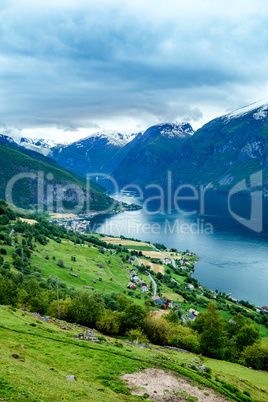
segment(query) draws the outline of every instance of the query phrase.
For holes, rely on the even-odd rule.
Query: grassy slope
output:
[[[18,310],[14,311],[6,306],[0,306],[0,342],[1,346],[0,365],[0,399],[8,401],[22,401],[26,399],[30,401],[56,401],[60,399],[67,401],[96,401],[139,400],[143,398],[129,396],[127,389],[119,378],[122,374],[134,372],[150,367],[156,367],[170,369],[174,372],[181,373],[191,376],[203,384],[206,380],[190,370],[180,367],[182,363],[190,363],[195,356],[174,351],[142,349],[138,347],[128,345],[118,348],[113,340],[107,344],[95,344],[73,338],[80,330],[74,327],[70,330],[63,330],[55,324],[50,324],[39,321],[35,318]],[[248,391],[254,401],[263,402],[267,400],[267,393],[260,390],[267,388],[268,373],[255,371],[231,363],[205,358],[205,364],[212,369],[212,380],[215,385],[215,376],[238,387],[242,391]],[[77,381],[66,381],[66,375],[77,375]],[[20,361],[10,356],[16,354],[26,361]]]
[[[0,143],[0,153],[1,157],[0,162],[1,173],[0,188],[0,198],[4,199],[7,184],[11,178],[20,173],[28,172],[37,174],[38,172],[42,172],[45,179],[47,174],[53,174],[53,179],[52,184],[60,184],[65,185],[69,183],[77,185],[83,188],[86,186],[85,180],[76,175],[71,172],[66,170],[56,163],[48,158],[41,155],[33,151],[22,150],[16,147],[5,145]],[[29,199],[32,203],[36,196],[36,184],[29,184],[29,181],[24,179],[19,181],[15,186],[13,192],[14,201],[20,200],[21,206],[28,208]],[[109,198],[101,192],[106,190],[92,182],[90,190],[92,199],[92,206],[99,203],[102,207],[110,203]]]
[[[40,273],[45,279],[49,276],[55,277],[58,276],[59,281],[65,282],[67,286],[81,289],[85,286],[89,286],[95,289],[86,291],[91,293],[97,291],[103,294],[115,292],[123,293],[125,291],[130,292],[134,298],[135,302],[143,305],[145,299],[139,290],[133,291],[128,291],[127,286],[131,277],[130,270],[134,267],[130,264],[123,262],[121,256],[124,256],[124,252],[117,254],[110,254],[109,250],[103,254],[94,246],[89,247],[86,245],[76,245],[69,241],[64,241],[60,244],[52,240],[45,246],[40,245],[34,251],[31,260],[35,271]],[[182,296],[172,292],[170,288],[164,284],[161,284],[161,295],[167,297],[174,301],[179,302],[183,312],[188,313],[189,308],[193,307],[201,312],[207,310],[199,306],[195,307],[194,304],[184,302],[184,300]],[[183,287],[187,286],[186,277],[175,273],[170,269],[171,276]],[[258,327],[264,342],[268,342],[268,329],[264,325],[260,325],[254,322],[254,325]],[[13,247],[6,247],[8,255],[4,258],[12,264],[12,259]],[[227,311],[220,311],[222,317],[228,320],[233,317],[231,313]],[[150,281],[147,275],[138,272],[139,278],[150,284]],[[60,258],[64,261],[65,268],[61,268],[56,264]],[[78,278],[71,276],[70,273],[78,274]],[[71,261],[71,256],[76,257],[76,262]],[[197,295],[197,297],[207,300],[204,296]],[[103,264],[104,268],[99,267],[98,264]],[[49,261],[44,257],[49,256]],[[246,307],[245,310],[252,311]],[[55,255],[55,260],[51,259]],[[165,267],[165,272],[169,268]],[[146,257],[141,258],[146,260]],[[103,279],[100,282],[99,278]],[[21,239],[19,235],[20,243]]]
[[[121,292],[128,291],[127,286],[129,282],[132,265],[123,262],[121,256],[125,253],[115,254],[111,255],[107,250],[103,255],[95,246],[89,247],[86,245],[76,245],[69,241],[63,242],[60,244],[52,240],[45,246],[40,245],[34,251],[31,260],[35,271],[45,278],[51,275],[54,279],[57,275],[59,281],[65,282],[68,287],[83,288],[83,286],[89,286],[102,293]],[[6,247],[8,254],[4,259],[12,264],[13,247]],[[142,294],[140,299],[134,299],[139,304],[144,304],[144,297]],[[57,265],[59,259],[63,259],[65,267],[62,268]],[[139,273],[140,278],[148,282],[148,276]],[[78,278],[71,276],[70,273],[78,274]],[[76,263],[71,260],[72,256],[76,257]],[[133,292],[134,297],[139,293]],[[104,268],[97,266],[103,264]],[[86,290],[91,293],[94,290]],[[92,283],[94,279],[97,283]],[[45,259],[48,255],[49,260]],[[55,260],[51,259],[54,255]],[[21,238],[18,236],[20,243]],[[100,282],[99,278],[103,279]]]

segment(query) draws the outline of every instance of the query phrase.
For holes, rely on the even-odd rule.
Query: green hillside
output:
[[[200,391],[205,396],[212,396],[215,392],[228,400],[244,400],[237,397],[232,398],[232,393],[223,385],[228,383],[230,389],[239,389],[242,396],[246,393],[251,395],[252,400],[260,402],[267,400],[267,373],[254,371],[236,364],[218,361],[204,357],[200,362],[200,357],[193,355],[165,349],[160,347],[156,349],[142,348],[127,344],[108,337],[100,337],[101,343],[96,344],[91,342],[75,339],[81,328],[73,325],[66,330],[64,324],[47,323],[34,316],[0,305],[0,340],[1,344],[0,371],[0,399],[7,401],[22,401],[26,399],[30,401],[55,401],[60,399],[67,401],[94,401],[143,400],[143,397],[132,396],[126,384],[120,377],[125,374],[143,371],[149,368],[163,369],[174,374],[188,383],[189,389],[186,395],[178,391],[177,395],[181,398],[171,400],[176,401],[183,400],[196,401],[189,396],[194,395],[196,390]],[[193,360],[206,365],[210,370],[210,379],[186,365],[193,367]],[[77,381],[69,381],[65,378],[69,375],[77,376]],[[142,393],[146,394],[146,384],[141,389]]]
[[[176,262],[176,268],[170,264],[164,267],[164,271],[156,273],[152,268],[163,267],[156,259],[142,254],[155,251],[149,245],[144,251],[137,240],[115,239],[109,244],[102,235],[83,235],[70,232],[39,217],[27,216],[19,217],[1,200],[0,205],[0,307],[0,341],[1,345],[0,384],[0,399],[5,400],[58,400],[59,392],[63,400],[140,400],[131,395],[120,376],[126,373],[134,373],[149,368],[170,370],[188,383],[190,378],[195,381],[187,395],[179,393],[173,401],[182,400],[193,401],[197,391],[212,394],[211,388],[225,394],[231,400],[249,402],[267,400],[267,372],[255,371],[244,366],[268,370],[268,318],[262,313],[257,313],[255,307],[244,301],[234,302],[224,294],[216,294],[203,287],[201,292],[198,282],[189,275],[197,258],[195,254],[173,251],[169,252]],[[133,267],[128,261],[132,253],[137,257],[134,268],[140,279],[150,284],[149,292],[142,293],[139,283],[135,291],[127,288]],[[152,285],[148,276],[149,271],[157,284],[157,294],[164,298],[168,296],[180,309],[160,308],[152,299]],[[78,339],[77,335],[84,332],[90,327],[102,343],[94,343]],[[182,317],[187,317],[190,307],[198,310],[200,314],[193,323],[188,322],[188,326],[183,325]],[[66,375],[77,375],[77,381],[66,381]],[[127,344],[129,340],[139,341],[143,347]],[[137,250],[128,250],[128,244],[136,244]],[[204,372],[198,371],[198,367],[206,365]],[[142,394],[148,394],[146,387],[142,386]],[[138,265],[139,259],[147,264]],[[175,349],[164,349],[164,345]],[[181,267],[188,262],[188,268]],[[57,306],[57,286],[59,302]],[[182,353],[181,349],[191,351]],[[61,324],[59,318],[66,321]],[[231,317],[235,324],[229,322]]]
[[[0,197],[4,199],[6,196],[6,190],[8,182],[14,177],[19,174],[27,174],[32,173],[36,175],[40,172],[44,179],[44,195],[42,199],[44,205],[49,205],[49,201],[46,196],[47,186],[52,185],[54,189],[58,186],[65,187],[63,186],[74,185],[79,186],[85,194],[86,183],[85,180],[66,170],[50,159],[38,153],[13,146],[7,145],[0,143],[0,167],[1,171],[0,188]],[[29,208],[35,208],[37,203],[37,194],[38,186],[37,177],[32,179],[28,178],[24,178],[17,181],[13,188],[12,195],[14,204],[19,207]],[[92,182],[89,195],[91,210],[105,210],[112,204],[112,200],[107,195],[103,194],[104,188]],[[77,196],[74,190],[69,190],[69,193],[63,196],[63,200],[66,204],[66,208],[72,209],[77,203]]]

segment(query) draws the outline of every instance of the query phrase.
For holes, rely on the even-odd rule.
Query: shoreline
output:
[[[256,312],[258,312],[258,310],[262,310],[263,307],[257,305],[248,300],[241,300],[231,297],[232,293],[228,292],[216,292],[216,289],[214,290],[207,288],[207,286],[201,284],[197,279],[193,278],[193,279],[197,281],[198,285],[199,286],[206,289],[211,292],[215,295],[225,295],[225,299],[229,301],[238,305],[244,305],[239,302],[244,302],[248,303],[253,306]],[[144,243],[148,243],[148,246],[150,246],[154,248],[161,253],[163,253],[155,247],[152,243],[148,241],[144,241],[140,239],[128,238],[124,236],[122,238],[120,237],[104,234],[106,233],[96,233],[102,237],[103,237],[107,236],[118,240],[133,241]],[[192,254],[197,257],[196,261],[194,261],[193,266],[189,272],[188,271],[188,276],[192,278],[192,274],[194,273],[195,269],[195,264],[200,261],[200,259],[198,255],[193,252]],[[188,250],[184,251],[186,252],[176,251],[180,254],[186,254]],[[165,250],[170,250],[166,247],[165,245]],[[94,235],[94,231],[90,234]],[[147,258],[146,256],[142,256],[143,258]],[[172,261],[170,265],[173,265]],[[217,301],[216,297],[214,300]],[[173,259],[176,261],[176,258]]]

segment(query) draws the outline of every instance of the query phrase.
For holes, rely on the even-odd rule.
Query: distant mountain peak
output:
[[[265,98],[251,104],[238,109],[223,116],[222,116],[227,124],[230,120],[242,117],[255,111],[254,115],[253,113],[253,118],[257,120],[264,118],[267,118],[268,114],[268,98]]]
[[[119,147],[122,147],[133,140],[137,135],[139,133],[131,133],[122,131],[108,130],[104,130],[97,132],[93,133],[86,137],[78,141],[75,141],[78,147],[81,146],[81,143],[87,140],[97,138],[101,138],[106,139],[109,144]]]
[[[0,142],[3,143],[8,144],[17,145],[16,141],[11,137],[4,134],[0,134]]]
[[[165,137],[170,139],[173,138],[184,138],[188,135],[193,135],[194,131],[191,125],[187,122],[176,122],[174,123],[163,123],[157,124],[153,126],[148,129],[149,130],[153,128],[157,128],[160,132],[161,135]]]
[[[64,144],[60,144],[55,141],[50,139],[46,139],[36,138],[35,139],[22,137],[19,142],[19,145],[27,149],[29,149],[40,153],[44,155],[45,156],[49,155],[51,152],[51,148],[62,145]]]
[[[169,138],[177,137],[184,138],[187,134],[192,135],[194,134],[194,131],[192,127],[189,123],[185,122],[180,122],[182,123],[169,123],[167,128],[164,124],[163,126],[163,130],[161,130],[161,134]]]

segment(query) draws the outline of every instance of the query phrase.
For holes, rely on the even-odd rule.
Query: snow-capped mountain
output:
[[[121,160],[113,159],[118,152],[134,140],[137,135],[136,133],[125,133],[107,130],[107,131],[98,132],[90,135],[87,137],[67,145],[54,148],[51,157],[61,165],[81,176],[85,176],[89,173],[96,173],[101,172],[106,173],[110,173],[115,164],[120,163]],[[112,158],[114,163],[110,165]]]
[[[79,141],[73,142],[75,143],[77,147],[84,146],[85,141],[86,141],[93,138],[93,139],[97,140],[99,139],[103,139],[107,140],[107,144],[122,148],[124,146],[128,143],[130,142],[136,137],[137,133],[119,132],[112,130],[104,130],[100,132],[93,133],[85,138],[84,138]]]
[[[185,138],[189,136],[187,135],[193,135],[194,131],[190,124],[186,122],[182,122],[180,123],[164,123],[153,126],[154,127],[159,127],[161,135],[162,135],[168,138]]]
[[[40,153],[44,155],[44,156],[48,156],[52,153],[51,150],[53,148],[62,145],[53,140],[47,139],[43,139],[37,138],[39,139],[26,138],[22,137],[18,143],[21,146],[27,149],[29,149]]]
[[[0,134],[0,142],[2,143],[11,145],[16,146],[17,144],[12,137],[2,134]]]
[[[143,135],[138,136],[128,145],[132,145],[132,147],[115,169],[113,173],[114,176],[120,185],[124,185],[129,183],[144,184],[159,180],[161,173],[167,169],[173,161],[177,158],[180,147],[185,141],[193,136],[194,131],[189,123],[162,123],[150,127],[145,131]]]
[[[267,118],[268,114],[268,99],[266,98],[259,101],[243,107],[238,109],[223,116],[221,118],[225,120],[226,123],[233,119],[237,119],[241,117],[245,116],[252,113],[252,117],[256,120]]]
[[[249,190],[252,183],[248,179],[256,172],[262,172],[263,180],[263,187],[268,190],[268,100],[263,100],[244,107],[212,120],[196,131],[194,135],[182,145],[177,159],[169,168],[173,173],[173,180],[175,184],[190,183],[190,184],[207,186],[222,191],[226,191],[246,178],[248,189]],[[165,171],[163,177],[167,176]]]

